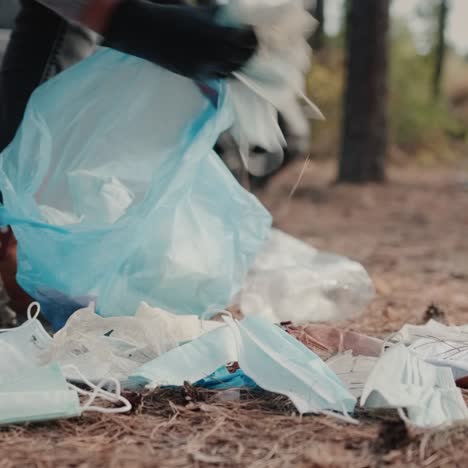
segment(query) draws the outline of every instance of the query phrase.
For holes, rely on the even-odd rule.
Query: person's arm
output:
[[[44,5],[70,20],[79,22],[83,25],[104,36],[104,45],[147,60],[162,66],[176,73],[192,78],[226,77],[243,66],[255,52],[257,45],[257,39],[251,27],[237,28],[223,26],[217,23],[210,9],[206,8],[169,4],[163,0],[159,2],[144,0],[37,0]]]
[[[86,26],[83,21],[83,16],[85,11],[90,7],[92,3],[98,3],[93,0],[36,0],[40,3],[64,18],[71,21],[78,22]]]

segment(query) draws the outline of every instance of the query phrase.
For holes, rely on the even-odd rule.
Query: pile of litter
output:
[[[314,24],[299,0],[249,2],[237,0],[220,9],[220,21],[231,24],[253,23],[259,38],[259,52],[232,81],[194,82],[136,58],[105,49],[40,87],[31,98],[20,131],[0,159],[0,183],[4,204],[0,209],[0,224],[11,224],[18,240],[18,280],[27,292],[38,300],[57,333],[49,335],[38,319],[39,303],[31,305],[24,325],[0,332],[0,424],[66,419],[88,413],[128,413],[145,400],[147,391],[172,390],[177,387],[228,391],[233,399],[241,388],[283,396],[298,414],[326,415],[356,426],[364,412],[392,408],[409,427],[436,427],[468,419],[468,412],[460,388],[468,376],[467,329],[442,326],[432,322],[421,328],[407,326],[386,342],[324,325],[312,325],[298,330],[297,324],[348,319],[360,313],[373,297],[373,286],[363,266],[338,256],[319,252],[271,227],[271,214],[237,183],[212,149],[221,133],[230,129],[238,143],[248,172],[258,175],[281,163],[283,139],[278,124],[278,110],[289,120],[305,124],[297,98],[303,96],[304,74],[310,61],[306,38]],[[280,156],[270,164],[253,165],[248,153],[251,146],[261,146],[269,154]],[[236,319],[224,310],[231,305],[238,306],[246,318]],[[316,118],[321,113],[309,102]],[[112,70],[112,87],[107,83]]]
[[[396,409],[404,422],[413,427],[430,428],[448,425],[468,418],[468,411],[459,386],[464,386],[467,376],[468,327],[448,327],[432,320],[423,326],[406,325],[386,341],[321,324],[302,326],[276,324],[264,316],[254,313],[238,321],[226,312],[217,320],[203,320],[196,316],[178,316],[143,303],[132,317],[102,317],[95,313],[94,305],[76,311],[61,330],[51,337],[38,319],[39,305],[34,302],[28,311],[28,321],[16,328],[1,331],[0,346],[3,358],[0,364],[0,423],[6,424],[76,417],[86,412],[118,413],[127,412],[150,391],[183,388],[231,391],[222,393],[225,398],[240,399],[240,391],[264,391],[284,397],[298,414],[325,414],[352,424],[359,424],[360,415],[377,410]]]
[[[348,298],[350,304],[366,304],[372,297],[372,283],[362,267],[349,260],[339,257],[329,257],[330,271],[339,270],[347,273],[332,281],[325,274],[319,277],[322,254],[279,231],[273,231],[271,239],[253,267],[237,299],[242,306],[245,297],[256,297],[269,312],[265,315],[246,310],[246,318],[237,321],[227,311],[221,314],[221,320],[203,320],[195,315],[177,315],[142,303],[132,316],[103,317],[97,314],[94,303],[73,313],[62,329],[50,337],[38,319],[39,304],[33,303],[28,311],[28,321],[16,328],[5,330],[0,334],[3,360],[0,366],[0,392],[9,411],[0,411],[0,421],[4,423],[32,421],[77,416],[84,412],[95,411],[106,413],[128,411],[131,405],[122,395],[122,389],[136,391],[181,386],[188,382],[198,387],[213,389],[244,388],[258,388],[290,398],[299,413],[327,413],[331,411],[348,419],[355,407],[356,399],[321,358],[271,319],[274,313],[284,314],[286,310],[276,309],[275,296],[278,292],[277,279],[295,273],[299,294],[293,289],[295,283],[283,283],[282,290],[292,308],[301,311],[297,316],[289,314],[288,319],[322,318],[316,311],[317,304],[327,304],[330,311],[338,311],[344,298]],[[360,309],[348,307],[347,312],[356,314]],[[304,310],[304,298],[308,299],[309,310]],[[264,287],[256,287],[259,276]]]

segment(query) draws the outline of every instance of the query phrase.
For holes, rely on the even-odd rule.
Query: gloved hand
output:
[[[211,9],[181,5],[163,5],[144,0],[123,0],[113,11],[108,27],[104,34],[105,40],[104,45],[150,61],[189,78],[209,78],[226,77],[243,66],[255,52],[257,45],[255,33],[251,27],[237,28],[223,26],[216,23]]]

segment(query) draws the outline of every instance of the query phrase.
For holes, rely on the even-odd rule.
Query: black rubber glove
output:
[[[162,5],[143,0],[124,0],[114,11],[108,28],[104,35],[105,39],[104,45],[150,61],[181,75],[198,79],[203,78],[226,77],[243,66],[255,52],[257,45],[255,33],[251,27],[239,28],[225,27],[216,23],[211,9],[181,5]]]

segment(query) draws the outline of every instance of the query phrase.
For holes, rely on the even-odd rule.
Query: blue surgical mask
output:
[[[295,405],[300,413],[317,413],[331,410],[345,413],[352,412],[357,400],[351,395],[338,378],[317,355],[281,329],[260,316],[252,316],[240,322],[229,317],[225,317],[226,325],[208,333],[183,346],[177,348],[142,366],[134,373],[129,382],[130,386],[145,385],[149,388],[165,385],[181,385],[186,381],[194,383],[208,376],[227,363],[237,361],[244,373],[263,389],[288,396]]]
[[[130,403],[120,395],[120,387],[118,383],[110,380],[97,385],[86,382],[92,390],[84,390],[74,386],[66,381],[58,364],[52,364],[48,366],[31,368],[19,373],[13,377],[6,375],[0,375],[0,424],[11,424],[68,418],[80,416],[83,412],[88,411],[115,413],[125,412],[131,409]],[[105,408],[93,405],[98,398],[115,403],[120,402],[123,406],[116,408]],[[114,385],[115,392],[110,392],[103,389],[104,385],[109,383]],[[87,397],[85,403],[81,405],[79,395]]]
[[[162,385],[181,386],[187,381],[194,383],[207,377],[224,365],[237,360],[237,350],[233,335],[229,328],[222,326],[199,337],[186,344],[175,348],[138,368],[132,375],[125,386],[131,387],[146,386],[153,389]]]
[[[262,388],[269,391],[288,396],[295,405],[300,413],[321,413],[328,410],[332,410],[346,414],[354,411],[356,400],[350,393],[332,370],[314,353],[279,327],[259,316],[251,316],[238,323],[231,318],[225,319],[234,334],[238,347],[238,360],[240,368]]]
[[[2,357],[0,361],[0,375],[10,375],[25,368],[37,366],[45,363],[44,356],[49,350],[52,344],[52,339],[37,318],[40,312],[40,307],[38,303],[32,303],[28,309],[28,320],[23,324],[15,328],[0,330],[0,348]]]

